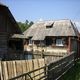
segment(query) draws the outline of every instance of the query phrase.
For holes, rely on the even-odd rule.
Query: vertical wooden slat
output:
[[[21,60],[22,66],[22,73],[26,73],[27,72],[26,61],[25,60]],[[25,77],[23,77],[23,80],[25,80]]]
[[[7,68],[7,62],[3,62],[4,68],[4,73],[5,77],[4,75],[4,80],[7,80],[8,78],[8,73],[9,75]]]
[[[22,74],[22,66],[21,61],[17,60],[16,62],[16,66],[17,76]],[[20,80],[22,80],[22,78],[17,79]]]
[[[14,76],[17,76],[16,70],[16,66],[15,61],[12,61],[13,64]]]
[[[2,65],[2,61],[0,61],[0,79],[3,80],[3,76],[2,71],[3,73]]]
[[[45,64],[44,59],[40,59],[38,60],[39,62],[39,66],[41,67],[45,66]],[[41,68],[40,73],[44,72],[44,69],[42,69]],[[40,75],[40,77],[44,76],[44,73]]]
[[[27,72],[26,61],[24,60],[21,61],[22,65],[22,69],[23,73],[26,73]]]
[[[29,66],[28,60],[25,60],[26,68],[27,72],[31,71],[29,69],[28,70]]]
[[[34,70],[39,68],[38,59],[36,59],[32,62],[34,62]],[[34,71],[34,75],[38,75],[39,74],[39,70],[35,72]],[[38,76],[34,78],[37,80],[38,78],[39,80],[39,76]]]
[[[69,49],[68,53],[72,52],[71,51],[71,37],[69,37],[68,40],[68,51]]]
[[[32,65],[34,65],[33,60],[28,60],[28,65],[30,65],[26,68],[30,71],[33,71],[34,70],[34,66]],[[35,76],[34,75],[34,73],[31,73],[31,77]],[[34,78],[33,77],[33,79],[34,79]]]
[[[14,74],[14,70],[12,61],[7,61],[7,65],[8,73],[8,77],[9,79],[15,76]]]

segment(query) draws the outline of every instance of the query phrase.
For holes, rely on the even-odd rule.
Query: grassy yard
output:
[[[76,62],[75,66],[72,67],[66,74],[62,76],[60,80],[80,80],[80,60]]]

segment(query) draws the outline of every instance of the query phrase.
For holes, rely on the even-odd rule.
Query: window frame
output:
[[[63,41],[63,39],[59,38],[57,38],[56,41],[56,46],[64,46]]]

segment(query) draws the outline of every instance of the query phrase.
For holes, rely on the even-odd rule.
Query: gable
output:
[[[0,5],[0,18],[1,16],[0,21],[0,30],[1,28],[0,32],[6,32],[12,34],[16,33],[17,34],[22,33],[17,23],[11,13],[9,9],[7,8],[9,7],[3,6]]]

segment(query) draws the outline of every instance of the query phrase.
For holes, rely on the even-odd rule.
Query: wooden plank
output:
[[[45,66],[45,62],[44,59],[38,59],[39,63],[39,67],[41,67]],[[44,69],[40,69],[39,72],[41,73],[46,71]],[[39,76],[41,77],[45,75],[46,74],[44,73]],[[41,80],[43,80],[42,78]]]
[[[15,61],[12,61],[13,65],[14,75],[14,77],[17,76],[16,66]]]
[[[21,60],[22,65],[22,69],[23,73],[26,73],[27,72],[26,61],[25,60]]]
[[[3,80],[3,76],[2,71],[3,73],[2,65],[2,61],[0,61],[0,79]]]
[[[8,73],[7,66],[7,62],[3,62],[3,70],[4,74],[3,72],[4,78],[4,80],[7,80],[8,78]]]
[[[28,60],[25,60],[25,64],[27,65],[25,65],[27,72],[31,71],[27,68],[29,68],[29,65]]]
[[[26,61],[25,60],[21,60],[22,66],[22,72],[25,73],[27,72]],[[23,80],[25,80],[25,77],[23,77]]]
[[[13,65],[12,61],[7,61],[7,66],[8,74],[8,78],[10,78],[14,77],[14,74]]]
[[[17,60],[16,63],[16,69],[17,75],[21,75],[23,73],[22,70],[22,66],[21,61]],[[22,80],[22,78],[17,79],[20,80]]]
[[[34,66],[34,70],[39,68],[39,66],[38,59],[34,59],[36,60],[33,60]],[[40,78],[41,77],[35,75],[37,75],[39,74],[39,69],[38,71],[34,72],[34,74],[36,77],[35,78],[36,80]]]
[[[33,60],[26,60],[28,61],[28,65],[27,70],[32,71],[34,70],[34,64]],[[34,73],[31,73],[31,77],[35,76],[34,75]],[[35,79],[34,77],[33,80]]]

